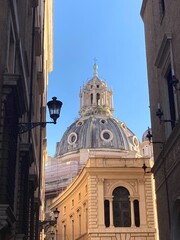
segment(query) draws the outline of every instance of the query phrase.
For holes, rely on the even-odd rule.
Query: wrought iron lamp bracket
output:
[[[150,145],[151,143],[154,144],[164,144],[164,142],[160,141],[152,141],[152,133],[151,135],[150,130],[148,130],[148,135],[147,133],[146,138],[148,138]]]
[[[169,119],[165,120],[167,119],[162,119],[163,115],[164,115],[163,112],[159,106],[158,109],[156,112],[156,116],[159,118],[160,124],[164,122],[165,123],[169,123],[167,122],[173,123],[177,123],[177,120],[171,120]]]
[[[38,126],[45,128],[43,127],[45,127],[47,123],[56,124],[55,122],[33,122],[29,123],[19,123],[18,126],[18,134],[21,134],[31,130],[32,129]]]
[[[57,98],[55,97],[53,97],[52,100],[47,103],[47,104],[49,111],[50,116],[53,121],[51,122],[30,122],[24,123],[26,122],[20,123],[18,125],[18,134],[21,134],[31,130],[32,129],[38,126],[45,127],[47,123],[56,124],[56,122],[60,115],[61,108],[63,104],[61,101],[57,100]]]

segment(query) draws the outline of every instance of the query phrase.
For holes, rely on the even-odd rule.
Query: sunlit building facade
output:
[[[157,229],[155,205],[154,184],[151,169],[153,162],[151,146],[146,138],[147,132],[143,137],[143,144],[141,144],[136,136],[124,123],[113,117],[114,108],[113,103],[113,94],[112,90],[108,88],[105,82],[98,77],[98,68],[95,63],[93,77],[82,88],[80,92],[80,117],[68,127],[61,140],[57,145],[55,156],[56,161],[62,166],[66,166],[66,174],[61,173],[59,177],[67,178],[63,186],[67,188],[59,194],[52,202],[49,208],[51,211],[57,208],[60,212],[57,225],[56,240],[64,239],[112,240],[118,239],[121,240],[153,240],[157,239]],[[70,167],[73,162],[79,168],[73,170],[78,173],[67,177],[71,172]],[[47,191],[49,186],[51,178],[46,183]],[[148,167],[145,170],[142,168],[144,164]]]

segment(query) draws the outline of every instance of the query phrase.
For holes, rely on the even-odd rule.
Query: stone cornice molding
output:
[[[148,0],[143,0],[141,8],[140,14],[143,20],[144,17],[144,14]]]

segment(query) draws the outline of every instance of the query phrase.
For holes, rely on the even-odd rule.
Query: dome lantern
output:
[[[106,83],[102,80],[98,78],[98,74],[97,70],[98,68],[97,64],[94,64],[93,68],[94,70],[94,74],[93,78],[89,81],[87,83],[81,90],[80,93],[80,112],[81,117],[91,115],[100,115],[111,116],[114,110],[113,107],[112,92],[111,88],[110,91],[107,87]]]

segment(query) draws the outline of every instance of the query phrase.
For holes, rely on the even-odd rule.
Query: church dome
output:
[[[111,149],[111,151],[115,150],[128,151],[134,151],[139,152],[139,142],[137,137],[133,133],[133,132],[128,129],[125,124],[121,122],[112,116],[110,117],[98,115],[91,115],[86,117],[80,118],[71,125],[66,131],[63,136],[61,140],[57,145],[56,152],[55,156],[61,156],[64,154],[76,151],[80,149]]]
[[[59,143],[57,143],[55,157],[62,157],[63,155],[70,154],[78,153],[79,150],[86,149],[98,152],[98,150],[102,152],[104,148],[104,153],[108,151],[113,151],[126,153],[129,152],[138,153],[140,152],[139,145],[139,141],[132,131],[127,128],[125,124],[121,122],[117,119],[112,116],[114,110],[113,106],[112,91],[108,89],[106,83],[98,77],[97,66],[98,65],[94,64],[94,75],[92,79],[88,81],[86,85],[81,89],[80,94],[80,118],[77,120],[67,129]],[[125,155],[128,157],[128,154]]]

